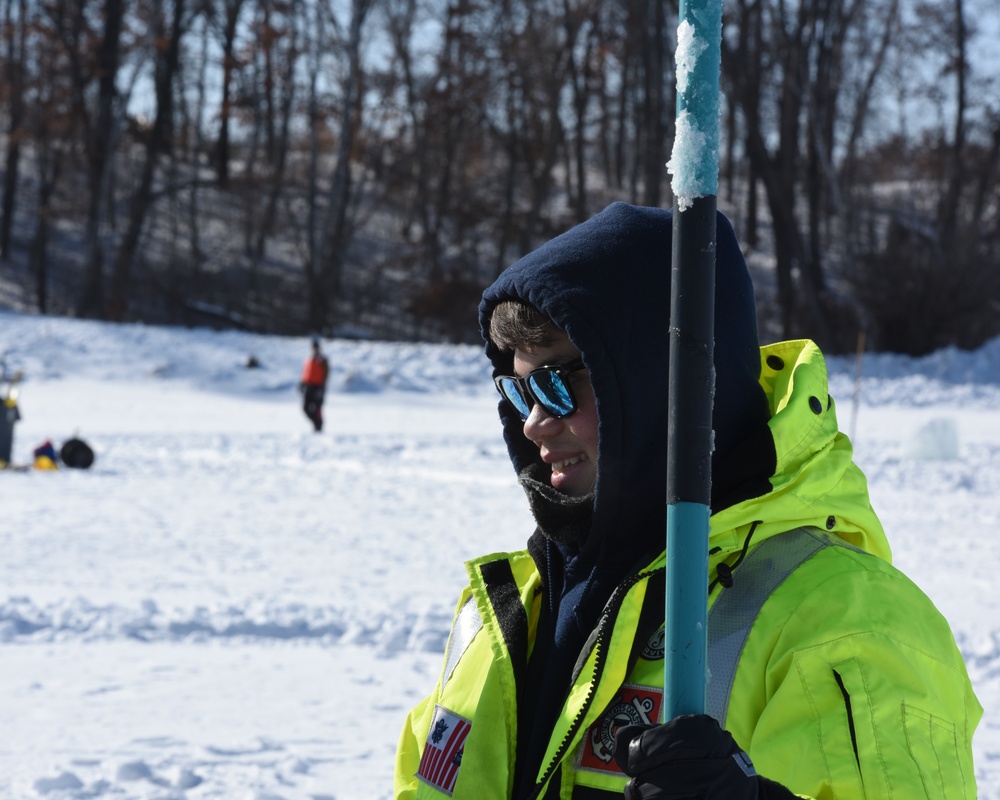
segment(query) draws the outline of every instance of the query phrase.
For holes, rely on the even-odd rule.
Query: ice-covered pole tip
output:
[[[677,107],[675,136],[670,160],[666,166],[672,177],[671,185],[679,211],[689,209],[694,199],[716,194],[718,181],[719,143],[719,82],[721,51],[722,4],[717,0],[690,0],[681,4],[681,20],[678,26],[675,65],[677,89]]]

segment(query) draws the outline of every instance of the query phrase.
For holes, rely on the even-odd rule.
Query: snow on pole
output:
[[[674,196],[671,284],[668,465],[667,495],[664,712],[666,721],[680,714],[704,713],[706,705],[708,550],[711,481],[712,413],[715,379],[713,363],[716,230],[716,195],[718,180],[719,100],[722,0],[681,0],[675,60],[678,92],[675,140],[668,168]]]
[[[674,144],[667,170],[673,177],[671,184],[678,210],[683,211],[690,209],[697,198],[716,195],[718,180],[719,142],[719,83],[721,52],[721,22],[722,12],[720,0],[681,0],[675,59],[677,101]]]

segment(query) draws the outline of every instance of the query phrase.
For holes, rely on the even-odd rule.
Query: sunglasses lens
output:
[[[520,416],[522,420],[526,420],[530,414],[532,403],[526,398],[525,398],[516,382],[508,378],[501,378],[497,384],[503,396],[514,408]]]
[[[565,381],[555,372],[551,370],[540,370],[529,375],[528,382],[532,391],[546,412],[555,417],[559,418],[564,417],[572,413],[576,407],[574,400]]]

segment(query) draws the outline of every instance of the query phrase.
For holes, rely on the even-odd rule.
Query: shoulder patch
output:
[[[641,657],[646,660],[663,660],[665,653],[665,628],[661,627],[658,631],[654,632],[640,653]]]
[[[615,736],[619,728],[632,724],[655,724],[659,722],[663,694],[662,689],[631,685],[624,685],[605,713],[588,731],[582,746],[579,758],[579,768],[609,774],[624,775],[613,758],[614,751]]]
[[[419,780],[448,795],[452,795],[461,765],[465,741],[471,729],[470,721],[437,704],[416,776]]]

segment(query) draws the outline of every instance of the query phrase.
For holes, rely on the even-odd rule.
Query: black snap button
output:
[[[814,396],[810,396],[809,401],[810,409],[817,415],[821,414],[823,410],[823,406],[820,400]]]
[[[771,368],[777,371],[781,371],[784,367],[784,363],[783,359],[778,356],[774,355],[769,355],[766,359],[766,364]]]
[[[835,527],[836,521],[835,517],[832,515],[827,517],[826,523],[827,530],[831,530]]]

